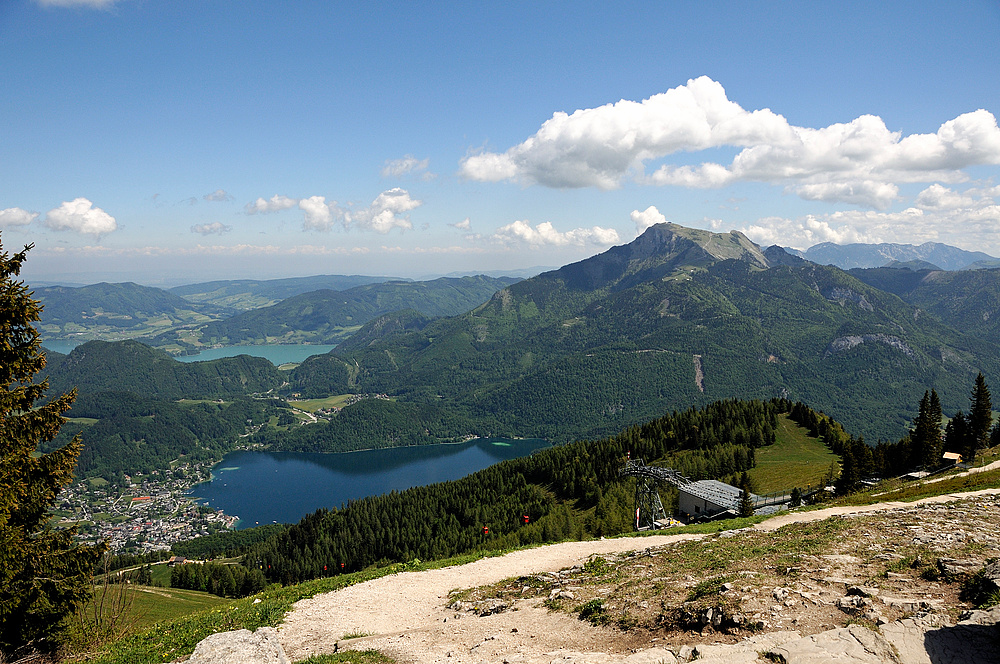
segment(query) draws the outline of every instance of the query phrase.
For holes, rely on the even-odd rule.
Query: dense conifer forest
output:
[[[814,415],[828,436],[850,437],[826,416],[784,400],[767,401],[724,401],[675,413],[628,429],[612,437],[557,446],[520,459],[506,461],[462,479],[356,501],[338,509],[318,511],[279,534],[249,548],[243,564],[261,569],[269,580],[290,583],[393,561],[439,558],[484,548],[492,549],[565,539],[618,534],[632,529],[632,489],[629,481],[618,476],[627,456],[670,465],[693,479],[716,478],[738,481],[738,476],[754,466],[756,450],[774,442],[777,415],[794,412],[795,416]]]

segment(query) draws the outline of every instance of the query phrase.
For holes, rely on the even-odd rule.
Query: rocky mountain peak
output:
[[[625,288],[641,282],[662,278],[682,268],[703,268],[720,261],[732,259],[743,261],[758,269],[766,269],[770,264],[760,248],[740,232],[719,233],[689,228],[668,222],[651,226],[632,242],[614,247],[600,254],[540,276],[544,278],[561,278],[570,289],[594,290],[611,286]]]

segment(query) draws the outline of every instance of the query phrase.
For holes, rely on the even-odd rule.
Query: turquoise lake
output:
[[[228,454],[213,468],[211,481],[197,485],[188,493],[200,503],[239,517],[238,529],[271,523],[293,523],[318,509],[339,507],[348,501],[448,480],[458,479],[503,460],[521,457],[549,445],[543,440],[478,439],[468,443],[397,448],[337,454],[242,451]]]

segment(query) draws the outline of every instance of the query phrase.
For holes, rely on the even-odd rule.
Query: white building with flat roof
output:
[[[716,480],[700,480],[683,485],[678,488],[678,510],[686,519],[695,519],[711,516],[726,511],[738,513],[741,494],[740,489]],[[756,497],[751,493],[751,499]]]

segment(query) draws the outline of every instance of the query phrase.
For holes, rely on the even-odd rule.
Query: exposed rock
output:
[[[990,597],[1000,593],[1000,561],[995,560],[986,565],[974,578],[974,586],[970,590],[976,602],[986,601]]]
[[[946,624],[940,616],[931,615],[901,620],[881,627],[885,636],[898,650],[901,661],[905,663],[963,664],[970,661],[984,664],[1000,662],[1000,649],[998,643],[1000,624],[1000,606],[986,611],[974,611],[964,615],[962,621],[955,625]]]
[[[951,558],[940,558],[937,563],[939,570],[948,577],[954,577],[966,574],[973,574],[980,569],[981,564],[974,560],[962,560]]]
[[[873,609],[873,601],[867,597],[853,595],[838,599],[836,605],[840,610],[850,615],[862,615],[867,613]]]
[[[289,660],[278,640],[277,631],[270,627],[263,627],[254,632],[245,629],[236,631],[214,634],[201,641],[188,661],[191,664],[289,664]]]
[[[899,610],[905,613],[912,613],[940,608],[942,603],[941,600],[931,599],[883,597],[879,597],[885,605]]]
[[[850,349],[865,343],[881,343],[901,352],[911,359],[916,357],[915,352],[903,341],[898,337],[880,333],[878,334],[850,335],[836,338],[829,345],[824,355],[825,358]]]
[[[872,586],[850,586],[847,590],[847,594],[853,596],[857,596],[870,598],[878,595],[879,589]]]
[[[625,664],[677,664],[678,659],[672,651],[661,648],[652,648],[654,649],[644,650],[630,655],[621,661]]]
[[[828,664],[841,662],[856,664],[897,664],[899,660],[892,645],[885,637],[859,625],[851,625],[845,628],[838,628],[789,642],[770,649],[768,653],[779,657],[787,664]]]
[[[775,646],[801,638],[799,632],[793,631],[786,631],[759,635],[744,640],[738,643],[729,645],[715,644],[702,644],[695,647],[691,654],[699,664],[756,664],[759,660],[760,653],[770,652]],[[683,648],[678,655],[685,653]]]

